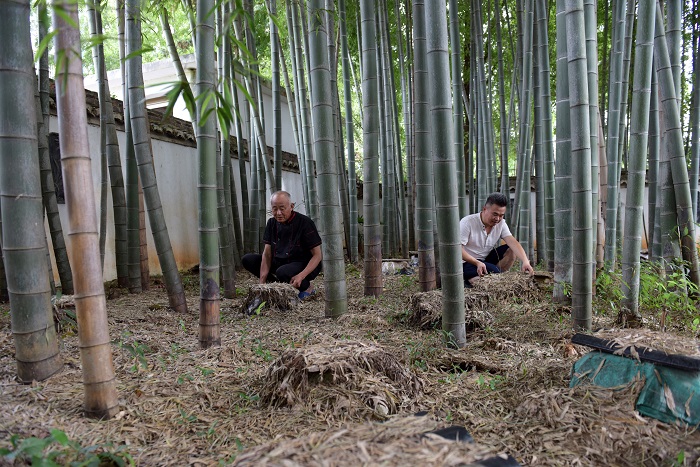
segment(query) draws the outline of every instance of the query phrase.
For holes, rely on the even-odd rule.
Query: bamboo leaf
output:
[[[34,61],[38,61],[47,49],[52,42],[54,38],[58,32],[57,30],[51,30],[41,41],[34,57]]]
[[[127,60],[134,57],[139,56],[141,56],[148,52],[152,52],[154,49],[149,46],[145,46],[140,49],[134,51],[125,56],[124,59]]]
[[[245,87],[238,80],[234,80],[234,82],[236,86],[244,95],[249,104],[254,107],[257,107],[255,102],[251,95],[250,95]]]

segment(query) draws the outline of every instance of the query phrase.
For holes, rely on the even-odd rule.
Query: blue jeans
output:
[[[509,249],[508,245],[501,245],[501,246],[494,248],[482,261],[485,265],[487,269],[487,273],[499,273],[501,272],[497,265]],[[463,264],[463,272],[465,284],[471,279],[478,276],[477,269],[475,265],[465,262]]]

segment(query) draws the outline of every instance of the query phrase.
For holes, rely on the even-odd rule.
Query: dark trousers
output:
[[[485,265],[487,269],[487,273],[499,273],[501,272],[497,265],[497,264],[503,257],[509,248],[508,245],[503,245],[493,249],[485,259],[481,260]],[[470,279],[478,276],[477,269],[475,265],[465,262],[463,264],[463,272],[465,284]]]
[[[294,261],[288,262],[281,261],[273,257],[267,282],[280,282],[289,283],[293,277],[303,271],[309,262]],[[243,256],[241,260],[244,268],[252,274],[259,278],[262,259],[262,254],[249,253]],[[308,289],[311,281],[317,277],[322,268],[322,264],[319,264],[301,283],[299,290],[304,291]]]

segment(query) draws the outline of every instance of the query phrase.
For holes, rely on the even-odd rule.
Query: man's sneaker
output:
[[[298,298],[302,301],[307,299],[312,296],[315,295],[316,291],[314,288],[313,290],[309,291],[303,291],[298,294]]]

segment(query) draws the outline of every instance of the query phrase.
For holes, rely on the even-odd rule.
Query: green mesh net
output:
[[[596,351],[592,351],[577,361],[572,368],[570,387],[586,384],[609,388],[624,387],[636,380],[643,379],[644,385],[635,404],[636,410],[641,414],[669,423],[683,423],[693,426],[700,425],[700,371],[685,371],[647,362],[641,362],[631,358]]]

